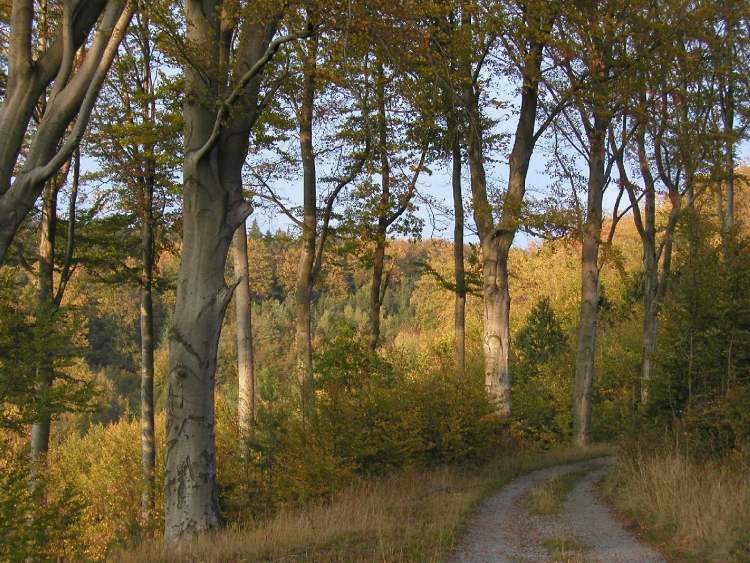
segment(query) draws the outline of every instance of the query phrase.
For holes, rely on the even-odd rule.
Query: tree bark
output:
[[[150,520],[154,508],[155,470],[155,433],[153,387],[154,377],[154,329],[152,295],[155,252],[153,205],[154,186],[152,173],[144,186],[143,207],[141,211],[141,294],[140,317],[141,359],[141,466],[144,483],[141,510],[144,521]]]
[[[234,291],[225,284],[224,275],[228,251],[235,232],[253,209],[243,198],[242,170],[248,151],[250,133],[262,109],[259,103],[260,76],[265,65],[282,43],[273,41],[281,12],[255,14],[269,18],[243,22],[236,45],[235,65],[232,71],[222,62],[220,37],[230,36],[238,22],[222,13],[220,1],[185,0],[187,38],[192,46],[200,46],[212,68],[207,73],[193,64],[185,64],[185,159],[183,165],[183,231],[182,256],[176,294],[174,325],[170,333],[169,387],[167,405],[167,438],[165,484],[165,538],[168,543],[221,525],[218,501],[214,436],[215,413],[214,408],[215,374],[218,344],[225,311]],[[226,91],[231,93],[218,105],[214,101]]]
[[[307,40],[307,52],[305,53],[302,98],[300,109],[300,143],[303,171],[303,205],[302,242],[296,290],[296,319],[295,336],[297,360],[297,375],[300,388],[301,405],[303,414],[309,414],[313,399],[312,305],[316,256],[317,206],[317,185],[315,156],[313,144],[313,115],[315,100],[315,88],[318,39],[315,35]]]
[[[465,374],[465,316],[466,290],[464,266],[464,213],[461,177],[461,156],[460,139],[453,123],[452,136],[452,183],[454,214],[454,265],[456,290],[455,295],[454,313],[456,369],[459,376],[463,378]]]
[[[527,55],[520,69],[522,79],[520,112],[509,162],[509,175],[508,188],[504,197],[499,222],[495,222],[487,194],[486,175],[484,167],[482,118],[479,108],[479,93],[476,78],[469,65],[464,63],[464,84],[462,92],[462,104],[467,117],[467,138],[474,217],[480,239],[483,267],[484,330],[483,341],[485,368],[485,383],[489,395],[496,405],[496,414],[505,417],[512,415],[511,392],[512,380],[509,368],[510,336],[510,298],[508,280],[508,256],[519,225],[529,164],[539,132],[535,132],[543,43],[529,39]],[[553,22],[539,19],[536,23],[543,29]],[[464,24],[471,23],[465,15]]]
[[[54,264],[54,252],[57,222],[57,201],[59,186],[56,178],[46,184],[43,197],[42,214],[39,229],[37,306],[40,314],[44,315],[48,314],[52,307]],[[43,459],[48,451],[51,425],[51,419],[49,415],[45,415],[34,423],[31,430],[31,456],[33,464],[43,463]],[[52,384],[54,379],[52,358],[47,357],[40,359],[37,368],[37,378],[40,392],[44,393]]]
[[[373,265],[370,292],[370,306],[369,315],[370,327],[369,348],[374,351],[377,347],[380,339],[380,316],[384,293],[383,278],[386,242],[388,226],[388,217],[391,200],[390,186],[391,180],[391,173],[388,149],[388,129],[385,94],[385,78],[382,63],[378,61],[377,70],[376,95],[378,110],[377,122],[378,136],[378,147],[380,158],[381,192],[376,213],[377,219],[377,224],[375,228],[375,246],[373,254]]]
[[[32,64],[29,45],[32,22],[29,2],[14,2],[12,21],[8,90],[0,112],[0,128],[4,133],[0,138],[0,265],[4,260],[7,250],[18,228],[42,192],[45,184],[68,160],[80,141],[102,84],[134,11],[134,3],[130,1],[112,0],[105,3],[99,1],[87,2],[73,8],[66,4],[62,36]],[[54,77],[55,82],[43,115],[29,144],[21,169],[13,173],[34,108]],[[100,14],[103,14],[96,33],[83,62],[73,70],[75,52],[85,39]],[[72,123],[72,128],[66,140],[65,135]]]
[[[244,221],[241,226],[235,231],[233,246],[234,271],[238,284],[234,294],[236,313],[236,330],[238,369],[238,422],[241,440],[240,449],[247,456],[247,440],[252,432],[255,408],[255,383],[253,357],[252,324],[252,298],[249,283],[249,271],[246,226]]]
[[[594,118],[593,128],[589,134],[589,169],[586,220],[582,230],[581,281],[581,308],[579,320],[573,402],[573,440],[576,445],[585,446],[590,445],[591,435],[591,405],[598,318],[598,308],[600,295],[598,259],[602,225],[602,202],[605,185],[605,141],[608,122],[597,114]]]

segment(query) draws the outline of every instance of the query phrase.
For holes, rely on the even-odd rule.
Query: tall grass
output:
[[[604,492],[617,508],[636,521],[644,533],[667,553],[677,558],[698,561],[750,561],[750,468],[738,459],[697,463],[674,447],[656,452],[631,448],[621,452],[616,469],[604,483]]]
[[[205,562],[234,561],[388,561],[439,561],[450,549],[462,524],[472,507],[487,494],[519,474],[537,468],[610,454],[610,448],[601,446],[583,450],[572,449],[540,454],[517,454],[473,470],[454,468],[428,470],[412,468],[379,479],[365,480],[342,489],[326,502],[318,502],[301,509],[282,510],[269,520],[255,522],[240,529],[226,530],[175,546],[166,547],[158,540],[118,554],[115,559],[124,562],[200,561]]]

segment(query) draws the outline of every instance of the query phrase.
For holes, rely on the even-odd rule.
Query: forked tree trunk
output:
[[[183,232],[182,257],[177,285],[174,322],[169,338],[170,345],[165,484],[165,540],[172,541],[217,527],[221,522],[218,501],[214,436],[215,413],[214,400],[217,349],[225,311],[234,291],[225,284],[224,275],[228,251],[235,233],[252,209],[242,196],[242,170],[248,151],[250,132],[259,114],[258,95],[261,70],[282,43],[271,44],[281,13],[257,12],[258,17],[268,16],[267,21],[253,19],[241,28],[237,42],[235,67],[231,74],[246,87],[234,89],[228,98],[237,108],[227,113],[227,102],[218,109],[214,101],[228,86],[230,73],[220,52],[229,42],[219,44],[218,37],[231,37],[236,24],[232,14],[222,13],[220,1],[185,0],[188,42],[205,48],[206,59],[216,63],[208,74],[189,64],[185,68],[185,158],[183,166]],[[227,72],[216,77],[214,70]]]
[[[510,376],[507,363],[509,347],[509,327],[507,313],[510,302],[507,285],[507,260],[502,257],[502,248],[496,236],[495,227],[487,194],[485,169],[484,164],[481,120],[473,88],[469,86],[464,93],[464,106],[468,116],[467,139],[475,222],[479,232],[483,268],[482,275],[484,313],[483,318],[483,342],[485,381],[485,387],[490,398],[495,404],[496,414],[507,417],[511,413]]]
[[[9,45],[7,91],[0,109],[0,188],[0,265],[17,230],[43,191],[45,185],[70,158],[84,132],[100,88],[132,16],[135,6],[134,2],[118,0],[96,0],[76,5],[65,3],[63,30],[70,41],[59,38],[33,62],[31,51],[31,31],[33,27],[33,1],[13,1]],[[28,140],[22,164],[16,169],[33,111],[54,79],[42,119]],[[85,40],[99,18],[97,30],[82,63],[76,67],[74,60],[77,50]]]
[[[255,384],[253,358],[252,325],[252,298],[249,283],[249,270],[246,226],[244,221],[234,234],[233,248],[234,272],[237,279],[237,286],[234,293],[236,316],[236,331],[238,374],[238,423],[241,441],[240,448],[245,456],[247,452],[247,440],[252,431],[255,407]]]
[[[582,230],[581,277],[581,307],[578,331],[573,402],[573,438],[575,445],[588,446],[591,439],[591,405],[598,318],[598,307],[600,295],[599,274],[599,252],[602,224],[602,202],[605,183],[605,142],[607,123],[603,118],[595,116],[593,129],[590,135],[588,193],[586,220]]]
[[[467,116],[467,128],[468,154],[470,167],[473,210],[479,236],[483,267],[484,330],[483,337],[486,388],[490,397],[496,404],[496,413],[506,418],[512,413],[511,397],[512,377],[509,369],[510,335],[510,298],[508,280],[508,258],[514,238],[519,226],[529,164],[537,138],[542,131],[534,132],[538,105],[538,88],[541,70],[542,44],[532,40],[529,45],[529,53],[522,67],[521,107],[509,161],[509,175],[508,188],[504,197],[500,219],[496,225],[488,197],[483,152],[483,126],[478,104],[478,93],[472,80],[467,80],[474,75],[469,68],[464,69],[467,78],[462,95],[462,104]]]

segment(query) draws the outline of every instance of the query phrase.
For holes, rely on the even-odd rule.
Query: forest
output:
[[[0,561],[519,561],[750,561],[750,130],[750,1],[740,0],[0,0]],[[631,542],[621,559],[574,531],[545,536],[544,526],[584,511],[584,493]],[[535,523],[537,552],[514,551],[525,531],[482,536],[489,499],[502,499],[510,481],[529,490],[495,512],[509,520]]]

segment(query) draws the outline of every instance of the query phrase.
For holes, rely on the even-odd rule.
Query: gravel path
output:
[[[606,562],[660,563],[664,561],[659,554],[641,543],[618,523],[609,509],[596,497],[594,486],[607,472],[613,463],[611,457],[596,460],[566,464],[536,471],[513,480],[496,494],[484,500],[467,523],[467,527],[454,552],[447,560],[451,563],[473,563],[551,561],[552,557],[544,542],[561,539],[572,540],[582,547],[582,552],[565,561]],[[589,470],[567,497],[561,514],[547,516],[531,515],[527,509],[527,494],[538,483],[560,474],[582,469]]]

